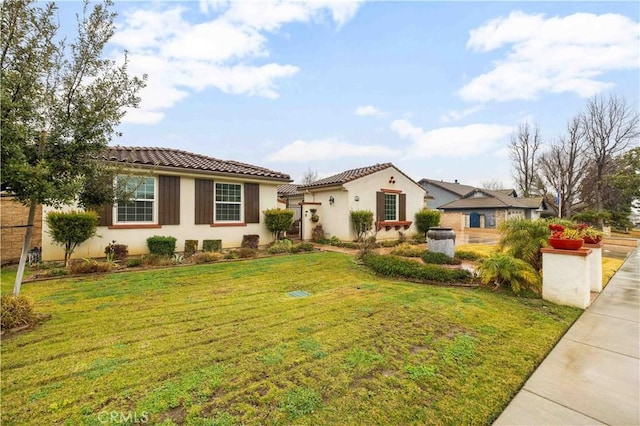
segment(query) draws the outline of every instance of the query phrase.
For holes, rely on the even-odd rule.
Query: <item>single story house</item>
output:
[[[514,218],[538,219],[547,208],[544,197],[516,197],[515,190],[489,190],[476,188],[461,198],[442,205],[438,208],[442,211],[441,225],[451,227],[455,230],[462,230],[466,228],[495,228],[503,221]]]
[[[186,240],[198,240],[198,248],[202,249],[202,240],[221,240],[223,248],[240,247],[244,234],[259,234],[261,244],[269,243],[273,237],[264,224],[263,210],[278,207],[277,186],[291,181],[289,175],[257,166],[234,161],[227,161],[175,149],[148,147],[112,147],[102,156],[103,160],[122,169],[122,176],[128,177],[123,182],[135,182],[133,198],[127,202],[106,206],[101,212],[97,236],[80,245],[73,254],[74,258],[104,257],[104,248],[112,241],[127,245],[130,255],[149,253],[145,240],[153,235],[177,237],[176,250],[183,251]],[[62,248],[54,244],[48,233],[46,220],[43,224],[42,243],[42,260],[58,260],[64,257]],[[54,208],[45,207],[44,216]]]
[[[453,182],[447,182],[440,180],[436,180],[424,178],[417,182],[426,190],[428,195],[433,198],[429,202],[429,208],[438,209],[443,205],[461,198],[475,189],[475,187],[467,185],[461,184],[456,180]]]
[[[301,202],[301,235],[304,240],[311,240],[314,227],[321,225],[326,237],[335,237],[346,241],[355,239],[351,224],[350,211],[367,210],[373,212],[378,239],[397,239],[400,233],[408,234],[417,232],[414,223],[414,214],[425,206],[425,189],[389,162],[345,171],[298,187],[298,191],[303,193],[304,198]]]

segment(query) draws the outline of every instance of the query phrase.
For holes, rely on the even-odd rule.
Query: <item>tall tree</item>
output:
[[[606,96],[596,96],[589,100],[585,111],[581,116],[581,123],[592,164],[594,168],[593,197],[596,211],[600,212],[604,211],[604,195],[608,170],[612,170],[611,163],[615,157],[624,152],[630,147],[638,144],[639,130],[639,118],[638,111],[629,105],[624,98],[613,95]]]
[[[552,144],[548,150],[541,155],[538,168],[542,179],[549,186],[559,198],[559,217],[571,217],[574,208],[580,201],[579,192],[585,169],[588,162],[581,124],[580,117],[576,116],[567,123],[565,134],[561,136]]]
[[[130,77],[127,72],[127,58],[120,64],[102,57],[102,51],[114,32],[115,14],[108,9],[113,5],[110,0],[92,7],[85,1],[82,11],[77,17],[77,36],[69,43],[60,37],[55,4],[40,5],[33,0],[6,0],[0,4],[2,37],[0,43],[1,114],[2,142],[0,153],[2,157],[1,172],[3,181],[20,202],[30,207],[22,253],[13,293],[19,294],[37,204],[58,206],[72,202],[77,198],[88,176],[94,176],[101,163],[94,160],[117,134],[116,129],[128,107],[137,107],[139,103],[138,92],[145,84],[145,78]]]
[[[509,146],[509,151],[513,169],[513,176],[517,186],[518,192],[525,197],[529,197],[540,192],[540,179],[536,172],[537,162],[542,143],[540,129],[537,124],[532,126],[527,121],[518,126],[511,136]]]

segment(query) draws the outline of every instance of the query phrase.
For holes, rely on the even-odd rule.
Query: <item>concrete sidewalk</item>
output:
[[[592,305],[584,312],[549,354],[493,425],[640,425],[640,249],[635,249]]]

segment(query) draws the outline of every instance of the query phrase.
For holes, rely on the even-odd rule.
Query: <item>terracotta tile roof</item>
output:
[[[428,179],[424,178],[426,179],[421,179],[418,183],[423,186],[427,183],[437,186],[445,190],[455,194],[461,197],[469,193],[475,189],[475,187],[454,182],[447,182],[439,180]]]
[[[328,186],[341,185],[388,168],[393,167],[393,163],[385,163],[381,164],[376,164],[372,166],[348,170],[329,177],[324,178],[307,185],[302,185],[298,188],[302,189],[322,187]]]
[[[300,185],[296,184],[281,184],[283,185],[278,185],[277,190],[278,196],[292,196],[303,195],[303,192],[299,191],[299,189]]]
[[[109,161],[139,165],[174,168],[186,171],[248,176],[291,182],[290,175],[260,167],[235,161],[227,161],[175,149],[152,147],[128,147],[116,146],[109,147],[107,153],[102,158]]]

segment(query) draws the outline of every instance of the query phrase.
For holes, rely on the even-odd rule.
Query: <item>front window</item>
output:
[[[130,197],[128,201],[118,203],[117,208],[117,222],[122,223],[132,222],[137,223],[143,222],[154,223],[155,183],[154,177],[136,178],[120,176],[116,181],[120,191],[126,193]]]
[[[240,184],[220,183],[215,183],[215,217],[214,221],[219,222],[239,222],[242,220],[241,216],[242,194],[242,187]]]
[[[384,202],[385,200],[384,219],[386,221],[397,221],[397,194],[391,194],[385,193]]]

